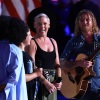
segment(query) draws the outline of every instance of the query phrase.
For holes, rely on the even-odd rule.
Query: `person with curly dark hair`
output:
[[[27,98],[26,81],[24,68],[23,63],[23,59],[22,50],[14,44],[11,44],[9,40],[9,34],[10,36],[9,29],[9,25],[12,18],[9,16],[0,16],[0,100],[28,100]]]
[[[28,27],[24,22],[24,21],[21,20],[17,18],[12,18],[9,24],[9,33],[10,31],[9,35],[9,39],[11,42],[12,43],[16,45],[22,50],[23,54],[23,59],[25,71],[26,80],[27,86],[28,100],[34,100],[35,98],[35,93],[36,83],[36,79],[34,78],[40,77],[42,75],[42,71],[41,68],[35,69],[34,66],[34,62],[32,58],[25,52],[25,47],[29,45],[30,45],[30,41],[32,37],[30,31]]]

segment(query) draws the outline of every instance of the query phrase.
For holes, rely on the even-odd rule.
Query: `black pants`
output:
[[[98,90],[98,93],[96,93],[92,91],[91,91],[90,87],[91,89],[91,84],[89,84],[88,88],[84,96],[80,99],[75,99],[78,100],[100,100],[100,90]]]

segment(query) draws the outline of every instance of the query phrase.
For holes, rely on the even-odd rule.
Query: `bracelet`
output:
[[[61,68],[61,66],[57,64],[56,66],[55,64],[55,69],[60,68]]]

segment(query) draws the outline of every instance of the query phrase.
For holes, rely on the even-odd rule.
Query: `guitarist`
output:
[[[93,70],[95,74],[94,77],[90,78],[89,81],[88,88],[84,96],[83,96],[79,99],[75,99],[78,100],[100,100],[100,52],[96,53],[96,55],[93,59],[93,62],[90,60],[83,59],[77,60],[74,59],[76,58],[78,54],[85,54],[86,56],[90,56],[97,47],[99,47],[100,39],[100,35],[98,33],[99,29],[98,28],[94,14],[91,11],[84,9],[81,11],[80,11],[76,19],[75,24],[75,36],[71,39],[70,39],[66,45],[64,50],[63,53],[62,53],[60,58],[61,64],[62,69],[65,71],[68,69],[70,69],[70,70],[77,67],[78,66],[80,66],[82,68],[90,68],[93,64]],[[67,88],[66,85],[65,87]]]

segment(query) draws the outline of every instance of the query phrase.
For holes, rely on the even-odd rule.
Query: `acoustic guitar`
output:
[[[90,77],[91,78],[95,76],[95,74],[93,70],[93,66],[89,67],[89,68],[77,66],[78,67],[72,68],[67,70],[67,69],[65,70],[61,69],[62,73],[62,86],[60,90],[60,91],[65,98],[74,99],[78,99],[82,97],[86,92],[88,85]],[[86,59],[87,60],[93,61],[93,59],[98,52],[99,52],[100,48],[97,48],[91,55],[87,57],[85,54],[79,54],[76,58],[76,60]]]

